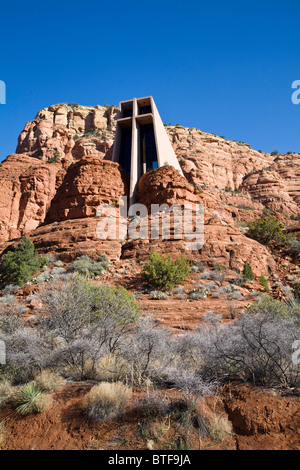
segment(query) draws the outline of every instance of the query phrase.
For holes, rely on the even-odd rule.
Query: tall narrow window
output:
[[[132,137],[132,128],[130,127],[128,128],[124,128],[122,129],[120,151],[120,155],[119,162],[123,169],[126,173],[130,174],[131,166],[131,159]]]
[[[145,173],[154,169],[158,168],[157,152],[153,124],[149,124],[147,125],[141,126],[140,131],[140,140],[141,144],[140,151],[142,170],[142,173]]]

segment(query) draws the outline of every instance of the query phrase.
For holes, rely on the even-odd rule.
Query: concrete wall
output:
[[[148,119],[153,123],[158,161],[158,167],[164,166],[166,164],[172,166],[182,175],[183,175],[182,171],[158,111],[152,96],[138,99],[134,98],[133,100],[122,102],[120,103],[113,154],[112,160],[117,162],[119,161],[122,126],[124,123],[122,111],[124,105],[128,107],[132,105],[133,111],[132,118],[127,118],[127,123],[132,119],[132,139],[131,162],[130,185],[130,198],[129,205],[132,205],[135,201],[137,184],[140,177],[142,176],[141,171],[141,165],[139,164],[140,156],[140,126],[138,120],[138,102],[147,101],[151,106],[152,113],[144,116],[148,116]]]

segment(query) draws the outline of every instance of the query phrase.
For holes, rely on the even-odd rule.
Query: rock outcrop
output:
[[[110,239],[100,241],[96,234],[97,218],[97,206],[105,203],[117,206],[119,197],[128,194],[128,179],[119,166],[111,162],[117,109],[113,106],[86,107],[73,104],[58,104],[46,108],[39,112],[34,120],[27,123],[19,138],[17,153],[9,156],[0,166],[0,206],[1,212],[0,233],[1,251],[10,241],[26,234],[31,236],[40,251],[56,251],[61,257],[74,259],[80,252],[96,256],[104,249],[114,258],[123,257],[145,257],[153,247],[175,255],[186,250],[183,240],[129,240],[122,246],[119,240]],[[144,175],[139,182],[138,200],[149,208],[153,204],[171,204],[202,203],[205,209],[205,245],[197,256],[207,262],[213,259],[220,264],[240,271],[247,260],[256,274],[274,270],[274,262],[265,248],[244,236],[236,222],[245,223],[260,217],[267,211],[274,214],[284,223],[289,219],[297,219],[300,213],[300,155],[282,155],[276,156],[253,150],[248,144],[230,141],[192,128],[187,128],[178,125],[165,127],[179,160],[186,178],[182,178],[172,167],[164,167]]]
[[[17,153],[30,155],[45,161],[55,158],[73,160],[73,148],[76,158],[90,153],[97,153],[99,146],[99,151],[103,153],[104,144],[107,140],[107,146],[111,146],[114,139],[108,139],[105,132],[109,133],[115,129],[115,119],[117,110],[114,106],[108,107],[95,106],[91,107],[80,106],[75,104],[57,104],[39,111],[35,119],[27,123],[18,140]],[[89,145],[85,139],[76,144],[79,138],[86,136],[93,136],[94,143]]]
[[[127,242],[123,247],[123,257],[145,259],[151,251],[156,250],[162,253],[176,256],[180,253],[184,253],[190,259],[197,259],[213,266],[218,264],[227,268],[242,272],[246,261],[250,265],[254,273],[258,276],[262,273],[269,274],[275,271],[275,262],[266,248],[255,241],[248,238],[236,227],[229,211],[219,203],[217,199],[210,195],[198,191],[190,184],[172,167],[162,167],[145,174],[140,180],[138,186],[138,201],[150,209],[151,204],[166,204],[170,206],[176,204],[182,207],[186,204],[202,204],[204,208],[204,247],[197,252],[188,250],[186,244],[189,240],[184,237],[180,240],[173,239],[169,240],[163,240],[162,235],[157,239],[142,240],[138,239]],[[179,221],[171,217],[171,234],[174,234],[174,225]],[[150,230],[151,224],[150,219],[148,225]]]
[[[59,165],[51,165],[43,164],[37,160],[25,155],[13,154],[8,157],[0,166],[0,208],[1,212],[0,231],[0,241],[4,241],[18,237],[34,229],[45,220],[46,213],[50,206],[52,200],[61,181],[64,172]]]

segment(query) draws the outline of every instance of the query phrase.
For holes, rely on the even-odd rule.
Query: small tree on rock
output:
[[[17,245],[15,249],[3,255],[0,265],[0,278],[3,283],[12,282],[18,285],[23,285],[32,279],[33,275],[46,263],[45,258],[40,256],[35,250],[34,245],[28,237],[24,237],[19,245]]]

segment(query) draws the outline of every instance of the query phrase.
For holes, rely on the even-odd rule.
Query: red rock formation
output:
[[[96,207],[104,202],[115,204],[119,197],[127,193],[127,181],[116,165],[110,162],[114,135],[116,107],[85,107],[76,105],[58,104],[40,111],[34,121],[27,123],[20,136],[16,154],[9,157],[0,165],[0,178],[2,190],[0,194],[1,221],[0,226],[0,243],[27,233],[32,233],[42,251],[44,236],[45,245],[65,254],[69,250],[76,252],[75,244],[81,243],[84,252],[96,245],[96,254],[99,250],[93,234],[88,248],[88,227],[94,230]],[[254,272],[273,270],[274,266],[265,248],[246,238],[236,226],[234,219],[246,222],[261,217],[265,208],[272,210],[284,223],[287,217],[300,215],[300,189],[299,185],[300,159],[299,155],[273,156],[253,150],[249,145],[231,141],[194,129],[177,126],[166,126],[166,129],[185,174],[186,180],[168,167],[151,172],[143,177],[139,184],[139,200],[148,206],[154,203],[183,204],[189,202],[202,202],[205,208],[205,226],[206,244],[201,253],[202,259],[208,260],[214,257],[219,263],[241,270],[244,262],[249,260]],[[142,240],[131,240],[123,248],[123,256],[145,256],[154,245]],[[184,242],[165,241],[160,248],[167,252],[177,253],[185,250]],[[70,232],[69,222],[72,226],[74,241],[71,235],[64,236],[64,231]],[[112,251],[120,253],[120,241]],[[79,235],[81,228],[85,234],[81,240]]]
[[[109,132],[97,141],[106,140],[109,147],[114,143],[109,131],[114,129],[115,125],[116,108],[112,106],[111,108],[98,106],[92,107],[87,107],[63,103],[51,106],[40,111],[34,120],[27,123],[18,140],[17,153],[25,153],[29,155],[37,157],[44,161],[54,157],[55,155],[68,160],[73,160],[72,148],[77,158],[88,153],[97,153],[100,143],[96,141],[95,145],[85,151],[86,141],[81,142],[82,149],[78,149],[79,145],[74,143],[80,138],[89,135],[93,135],[96,139],[105,131]],[[103,148],[100,148],[100,152],[103,153]]]
[[[269,170],[267,171],[263,171],[251,174],[250,176],[246,177],[241,187],[244,191],[248,192],[251,198],[262,203],[266,207],[274,211],[283,212],[288,216],[295,216],[299,214],[299,208],[288,192],[283,180],[277,172]]]
[[[55,194],[57,185],[61,177],[62,170],[59,165],[51,165],[43,164],[38,160],[24,155],[12,154],[0,165],[0,208],[1,212],[0,233],[0,242],[19,237],[25,233],[36,228],[40,223],[44,221],[46,213]]]
[[[172,167],[162,167],[146,174],[140,179],[138,186],[138,202],[144,204],[150,209],[151,204],[175,204],[182,205],[186,203],[204,204],[204,233],[205,243],[202,249],[198,252],[186,250],[186,240],[160,240],[130,240],[123,247],[123,257],[145,259],[151,251],[156,250],[162,253],[170,254],[174,257],[183,252],[187,257],[193,260],[198,259],[212,265],[217,264],[242,272],[246,261],[257,276],[263,273],[268,274],[275,271],[275,264],[273,258],[265,247],[243,235],[241,231],[234,226],[234,222],[229,211],[220,204],[216,198],[206,192],[200,193],[191,185]]]
[[[45,221],[46,224],[63,220],[97,216],[96,215],[97,207],[101,204],[117,204],[119,197],[128,194],[128,179],[127,175],[121,172],[117,163],[101,160],[98,156],[88,155],[69,167],[64,180],[62,184],[59,188],[53,200]]]

